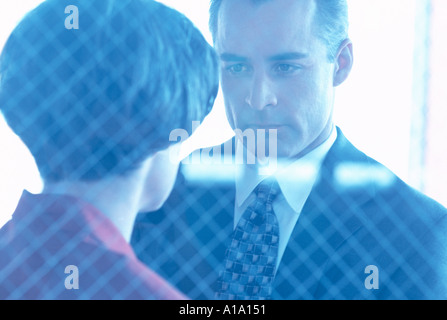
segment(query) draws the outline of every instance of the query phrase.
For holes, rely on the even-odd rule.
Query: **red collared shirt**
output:
[[[111,221],[94,207],[73,197],[54,195],[34,195],[24,191],[13,217],[0,231],[0,299],[132,299],[163,299],[174,300],[186,298],[158,275],[138,260],[132,249]]]

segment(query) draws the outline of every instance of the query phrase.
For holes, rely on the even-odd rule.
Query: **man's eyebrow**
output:
[[[234,54],[228,53],[223,53],[220,55],[220,59],[223,61],[228,62],[245,62],[249,60],[245,57]]]
[[[308,54],[297,52],[289,52],[285,53],[279,54],[269,57],[268,61],[269,60],[271,61],[290,60],[297,60],[304,59],[308,57]]]

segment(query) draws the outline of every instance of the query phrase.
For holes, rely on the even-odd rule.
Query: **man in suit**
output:
[[[34,194],[24,191],[13,217],[0,231],[0,299],[186,299],[185,295],[137,259],[129,243],[137,212],[158,210],[168,196],[177,177],[179,145],[169,140],[170,131],[203,118],[210,109],[218,90],[218,61],[215,52],[189,20],[178,12],[155,1],[135,0],[76,0],[81,23],[78,30],[64,27],[65,11],[73,2],[66,0],[48,0],[29,13],[11,34],[1,55],[0,108],[8,124],[29,149],[35,160],[44,183],[42,194]]]
[[[347,2],[342,0],[213,0],[210,11],[210,26],[216,50],[221,60],[221,82],[229,124],[238,132],[267,132],[277,144],[263,146],[278,157],[278,164],[270,178],[260,169],[268,169],[262,161],[237,165],[235,184],[218,185],[211,177],[222,168],[215,166],[208,179],[201,184],[188,178],[195,170],[193,165],[184,165],[186,181],[176,191],[167,208],[186,212],[184,221],[177,220],[180,230],[173,230],[169,239],[162,239],[155,245],[172,250],[179,250],[182,261],[161,263],[180,287],[194,297],[215,297],[227,299],[445,299],[447,295],[447,210],[439,204],[409,187],[386,168],[356,149],[333,123],[334,89],[346,80],[353,64],[352,44],[348,37]],[[274,211],[279,232],[253,238],[274,238],[275,242],[258,244],[267,249],[260,253],[250,251],[257,243],[251,240],[251,233],[240,227],[241,222],[246,226],[245,213],[259,214]],[[144,261],[160,261],[160,256],[149,256],[149,250],[144,249],[144,224],[140,223],[134,234],[137,250]],[[246,154],[259,155],[261,141],[253,142],[236,133],[236,150],[245,150]],[[273,184],[267,196],[271,203],[262,206],[258,196],[259,185],[273,177],[280,187],[273,193]],[[157,224],[163,228],[172,228],[169,222],[161,219]],[[254,229],[272,230],[271,224]],[[264,265],[257,264],[267,254]]]

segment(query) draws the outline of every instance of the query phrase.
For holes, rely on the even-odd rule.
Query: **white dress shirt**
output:
[[[273,203],[273,208],[278,219],[280,236],[279,237],[279,248],[277,266],[278,267],[294,228],[297,222],[303,207],[314,185],[318,178],[321,165],[330,148],[331,148],[337,137],[337,131],[334,127],[328,139],[319,146],[301,158],[291,163],[284,164],[278,162],[276,171],[272,175],[277,179],[281,192]],[[259,175],[255,165],[243,165],[240,173],[236,178],[236,194],[234,224],[235,228],[245,210],[254,200],[256,196],[253,192],[257,185],[269,176]],[[237,148],[243,147],[238,140]]]

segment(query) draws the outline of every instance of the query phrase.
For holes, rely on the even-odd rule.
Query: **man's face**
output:
[[[222,74],[221,80],[228,120],[233,129],[255,129],[277,129],[277,157],[293,158],[302,156],[323,142],[328,136],[332,127],[332,114],[334,90],[334,64],[329,61],[327,48],[320,39],[315,36],[313,20],[316,8],[313,0],[276,0],[254,5],[250,0],[224,0],[220,9],[218,19],[218,30],[215,41],[216,49],[221,58]]]

